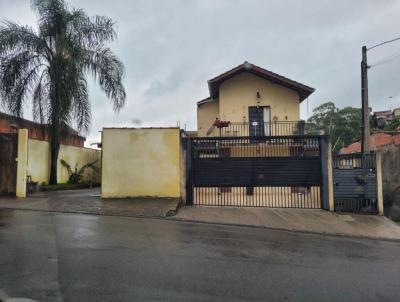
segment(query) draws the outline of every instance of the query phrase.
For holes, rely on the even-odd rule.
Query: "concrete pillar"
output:
[[[334,189],[333,170],[333,166],[332,151],[332,147],[330,142],[329,141],[327,150],[328,156],[327,164],[328,166],[327,168],[328,172],[328,191],[329,205],[329,209],[330,211],[334,211]]]
[[[320,143],[321,151],[321,160],[322,184],[321,191],[322,204],[321,202],[322,209],[329,210],[334,210],[333,203],[334,205],[333,198],[333,186],[332,157],[331,144],[328,136],[321,136],[321,145]]]
[[[27,172],[28,156],[28,129],[20,129],[18,132],[18,142],[17,173],[16,196],[22,198],[26,197]]]
[[[384,215],[384,208],[383,191],[382,172],[382,156],[380,152],[377,152],[376,157],[376,175],[377,189],[377,193],[378,211],[379,215]]]

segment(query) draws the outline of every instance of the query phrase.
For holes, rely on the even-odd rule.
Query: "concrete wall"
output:
[[[58,171],[57,179],[59,183],[63,183],[68,181],[68,172],[66,168],[61,164],[60,160],[62,159],[72,166],[73,171],[77,165],[78,170],[84,165],[97,160],[96,166],[101,171],[101,155],[100,151],[94,149],[88,148],[83,148],[67,145],[61,145],[59,153],[59,159],[57,167]],[[88,167],[85,172],[83,178],[85,182],[90,182],[91,177],[93,183],[101,183],[101,173],[97,173]]]
[[[22,198],[26,197],[27,166],[28,154],[28,129],[19,129],[18,134],[18,142],[17,165],[17,173],[16,192],[16,196]]]
[[[238,123],[245,123],[249,121],[248,111],[250,106],[266,106],[270,107],[270,121],[296,121],[300,120],[300,106],[298,93],[285,87],[272,83],[272,82],[247,72],[244,72],[222,83],[219,89],[219,99],[203,104],[197,107],[197,116],[198,136],[206,136],[207,131],[217,116],[223,121],[228,121]],[[220,135],[216,129],[210,136]],[[258,91],[260,94],[260,99],[256,97]],[[285,135],[292,135],[291,131]],[[237,135],[246,135],[240,133]]]
[[[179,198],[181,196],[180,139],[180,130],[177,128],[154,128],[144,129],[122,128],[104,128],[102,135],[102,197],[107,198],[138,197],[146,196],[159,197],[175,197]]]
[[[300,118],[300,113],[299,96],[297,92],[276,84],[247,72],[244,72],[222,83],[219,90],[219,112],[221,120],[235,122],[241,122],[248,121],[248,106],[270,106],[271,120],[272,122],[275,116],[277,121],[298,121]],[[260,100],[256,96],[258,91],[260,94]]]
[[[385,215],[389,216],[396,221],[400,221],[400,146],[392,145],[387,146],[379,150],[382,158],[382,178],[383,194],[385,211]]]
[[[48,142],[34,139],[28,139],[28,163],[27,174],[31,176],[32,181],[38,182],[40,184],[49,182],[50,172],[50,145]]]
[[[48,183],[50,175],[50,143],[45,141],[30,139],[28,141],[28,156],[27,175],[31,176],[32,181],[43,183]],[[57,179],[58,183],[66,183],[69,177],[67,169],[61,164],[60,160],[62,159],[69,163],[74,171],[77,165],[78,170],[85,164],[98,160],[96,166],[100,169],[101,164],[100,151],[94,149],[65,145],[61,145],[60,148],[58,160],[57,175]],[[89,168],[85,170],[84,179],[85,182],[90,182],[91,178],[93,183],[100,183],[101,179],[101,174],[96,172]]]
[[[207,132],[217,117],[219,117],[219,103],[218,99],[199,105],[197,111],[197,122],[198,136],[203,137],[207,136]],[[219,133],[218,131],[214,131],[213,134],[215,135]]]

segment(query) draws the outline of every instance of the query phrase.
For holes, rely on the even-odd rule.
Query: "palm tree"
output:
[[[91,120],[91,111],[88,93],[86,76],[92,75],[98,82],[103,91],[112,102],[114,111],[118,112],[124,106],[126,94],[122,81],[124,70],[123,64],[113,53],[107,44],[115,39],[116,35],[114,22],[110,18],[102,16],[89,17],[82,9],[70,9],[63,0],[33,0],[32,5],[38,16],[38,27],[37,31],[28,26],[22,26],[10,21],[5,21],[0,24],[0,93],[2,106],[11,113],[19,117],[23,114],[24,103],[27,98],[32,99],[33,116],[35,120],[48,124],[49,128],[51,144],[51,160],[50,183],[57,184],[57,162],[61,138],[66,132],[67,127],[75,124],[79,132],[84,133],[88,132]]]

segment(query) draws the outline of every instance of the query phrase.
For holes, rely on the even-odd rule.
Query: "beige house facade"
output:
[[[314,92],[314,88],[302,84],[247,62],[238,66],[208,81],[210,97],[197,102],[197,117],[198,137],[222,135],[217,127],[212,127],[215,121],[229,122],[229,126],[223,129],[226,136],[252,135],[257,134],[273,135],[273,127],[279,124],[283,131],[282,135],[291,135],[293,130],[289,123],[300,121],[300,103]]]

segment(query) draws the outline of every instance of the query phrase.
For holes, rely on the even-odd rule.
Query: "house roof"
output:
[[[370,146],[371,150],[376,150],[381,148],[384,146],[393,144],[396,145],[400,145],[400,134],[390,135],[391,134],[381,133],[375,133],[371,135],[370,136]],[[341,149],[339,153],[342,154],[346,154],[357,153],[361,152],[361,142],[358,141],[348,146]]]
[[[381,116],[389,117],[393,115],[393,112],[390,110],[386,110],[384,111],[376,111],[375,110],[374,115],[377,116],[383,117]]]
[[[15,125],[19,128],[29,128],[27,129],[35,128],[39,128],[44,127],[44,129],[46,129],[50,126],[47,124],[43,124],[32,121],[19,117],[9,114],[2,112],[0,112],[0,120],[6,120],[10,122],[11,123],[15,123]],[[82,139],[86,139],[84,138],[86,137],[79,135],[78,131],[67,125],[66,130],[67,130],[67,134],[70,136],[78,137]]]
[[[295,91],[299,93],[300,98],[300,102],[302,101],[315,91],[315,89],[270,71],[245,61],[244,63],[228,71],[217,76],[212,79],[208,80],[208,83],[210,94],[211,99],[217,98],[219,95],[219,88],[222,83],[243,72],[248,72],[290,89]]]
[[[199,106],[206,103],[211,102],[213,99],[209,97],[206,98],[201,100],[197,102],[198,107]]]

